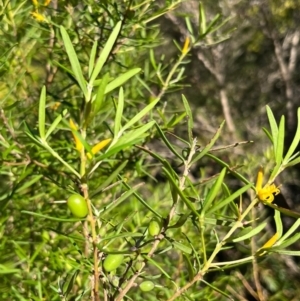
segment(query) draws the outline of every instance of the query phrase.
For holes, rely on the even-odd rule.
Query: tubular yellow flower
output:
[[[39,5],[37,0],[32,0],[33,4],[33,5],[37,7]]]
[[[79,152],[83,149],[83,145],[80,140],[74,133],[73,131],[78,131],[77,130],[77,127],[73,121],[74,120],[70,119],[69,122],[71,129],[73,130],[72,132],[75,142],[76,146],[76,148]]]
[[[186,37],[184,45],[182,49],[182,53],[184,54],[187,53],[189,46],[190,42],[190,38],[188,37]]]
[[[279,234],[277,232],[261,247],[264,248],[269,248],[273,246],[279,238]]]
[[[256,186],[256,190],[257,196],[259,199],[259,200],[264,202],[271,203],[274,201],[274,195],[278,195],[280,192],[279,188],[273,183],[271,184],[267,184],[263,187],[262,188],[263,180],[263,169],[264,168],[260,167],[257,177]]]
[[[93,147],[91,151],[93,155],[97,153],[110,143],[111,139],[111,138],[107,139],[106,139],[98,143]],[[87,157],[90,159],[92,159],[92,155],[89,153],[87,153]]]
[[[46,20],[45,16],[37,12],[31,12],[31,15],[39,22],[45,22]]]
[[[44,6],[48,6],[50,4],[51,0],[45,0],[44,2]]]

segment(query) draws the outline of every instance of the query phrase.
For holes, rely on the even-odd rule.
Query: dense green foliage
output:
[[[247,1],[176,1],[127,0],[85,1],[33,1],[5,0],[1,2],[0,48],[5,50],[1,56],[0,129],[0,239],[0,300],[7,300],[218,300],[297,300],[300,292],[298,260],[300,216],[295,194],[285,193],[281,174],[289,182],[297,172],[293,167],[299,163],[300,113],[295,100],[300,83],[296,73],[299,38],[298,1],[257,1],[252,5]],[[292,210],[275,206],[285,196]]]

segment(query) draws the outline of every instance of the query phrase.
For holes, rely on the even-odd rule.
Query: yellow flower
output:
[[[45,16],[37,12],[31,12],[31,15],[39,22],[45,22],[46,20]]]
[[[76,148],[80,153],[83,147],[83,145],[79,138],[75,134],[74,132],[77,131],[77,125],[72,121],[74,120],[70,119],[69,122],[75,142],[76,146]]]
[[[186,37],[184,45],[182,51],[183,54],[187,53],[189,46],[190,42],[190,38],[188,37]]]
[[[91,152],[86,154],[89,159],[92,159],[92,157],[106,146],[111,142],[111,138],[108,138],[98,143],[92,147]],[[78,137],[75,133],[76,130],[77,132],[77,125],[72,121],[74,120],[70,119],[69,122],[75,142],[76,148],[80,153],[84,146]]]
[[[257,176],[256,187],[256,193],[259,200],[263,202],[272,203],[274,200],[274,195],[278,195],[280,192],[279,188],[277,187],[276,186],[274,183],[270,184],[267,183],[264,187],[262,187],[263,181],[263,170],[261,166],[260,168]]]
[[[93,155],[97,153],[101,150],[107,145],[110,143],[111,139],[109,138],[110,139],[106,139],[98,143],[93,147],[91,151]],[[92,155],[89,153],[87,153],[87,157],[90,159],[92,159]]]

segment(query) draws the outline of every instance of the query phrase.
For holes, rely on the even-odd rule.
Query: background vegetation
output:
[[[299,300],[299,204],[298,157],[297,148],[300,136],[297,112],[300,92],[299,61],[299,0],[220,1],[154,1],[148,0],[64,1],[52,0],[38,1],[2,0],[1,4],[1,27],[0,142],[1,157],[0,166],[0,300],[274,300]],[[72,215],[65,201],[73,194],[82,194],[88,214],[82,219]],[[273,195],[274,203],[294,211],[271,209]],[[107,258],[121,263],[110,270]],[[255,183],[258,174],[264,177],[263,184]]]

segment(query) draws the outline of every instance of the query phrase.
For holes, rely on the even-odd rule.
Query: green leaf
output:
[[[205,284],[213,290],[224,296],[228,300],[234,301],[234,299],[228,294],[217,287],[211,284],[203,279],[201,279],[201,282],[205,283]]]
[[[279,244],[279,240],[277,243],[276,242],[273,248],[272,246],[272,250],[279,250],[284,249],[288,247],[296,242],[298,242],[300,238],[300,233],[296,233],[295,235],[288,239],[283,240],[281,239]]]
[[[188,131],[189,141],[192,145],[193,140],[192,129],[193,131],[194,125],[194,124],[192,112],[188,102],[184,95],[182,95],[182,98],[186,113],[188,124]]]
[[[123,88],[121,87],[119,91],[118,103],[117,106],[115,119],[114,130],[114,137],[117,137],[119,132],[122,125],[121,126],[121,121],[123,113],[124,103],[124,97]]]
[[[158,98],[154,100],[148,105],[144,108],[137,114],[126,124],[124,126],[121,130],[123,132],[129,128],[144,117],[148,112],[150,112],[159,101],[160,99]]]
[[[269,106],[266,106],[267,114],[271,130],[272,137],[273,141],[274,151],[274,157],[276,158],[277,145],[278,139],[278,127],[272,111]]]
[[[229,172],[237,178],[239,179],[246,184],[251,184],[251,186],[255,192],[255,187],[253,183],[252,183],[248,180],[242,175],[236,171],[231,168],[228,164],[217,157],[213,155],[210,153],[206,154],[206,156],[210,158],[222,166],[227,168]]]
[[[141,233],[137,233],[125,232],[126,233],[116,234],[115,234],[108,236],[105,237],[100,239],[99,242],[100,243],[107,240],[110,240],[118,238],[136,237],[142,237],[145,235]]]
[[[27,177],[27,180],[24,185],[23,185],[17,189],[16,190],[15,192],[19,193],[24,190],[31,186],[35,183],[39,181],[43,176],[44,175],[35,175],[37,176],[33,176],[31,180],[28,180],[31,178]]]
[[[135,192],[133,192],[134,196],[138,199],[138,201],[142,204],[150,211],[156,216],[161,219],[162,219],[162,216],[148,204],[148,202],[143,199],[140,195]],[[122,181],[123,184],[128,190],[132,189],[124,180],[120,175],[119,177]]]
[[[107,60],[111,52],[119,34],[122,26],[122,21],[119,21],[114,28],[103,49],[96,63],[96,65],[93,71],[89,82],[90,86],[93,86],[95,80],[98,76],[103,66]]]
[[[120,172],[124,169],[128,162],[128,160],[125,160],[119,165],[117,167],[109,176],[106,180],[101,183],[97,189],[90,194],[90,198],[92,198],[103,191],[104,187],[105,188],[113,182],[117,177]],[[90,174],[89,175],[90,177]]]
[[[278,133],[277,148],[275,152],[275,160],[276,164],[280,165],[283,159],[284,140],[285,128],[285,120],[284,116],[282,116],[280,121]]]
[[[278,250],[274,253],[283,254],[281,255],[296,256],[300,256],[300,251],[296,251],[284,250]]]
[[[206,155],[215,143],[216,141],[219,137],[222,129],[225,123],[225,121],[223,121],[219,127],[215,134],[211,140],[204,148],[205,149],[200,150],[198,155],[195,155],[195,156],[192,161],[192,163],[194,163],[198,161],[205,155]]]
[[[158,269],[169,279],[171,279],[171,276],[158,264],[160,263],[158,263],[150,257],[146,255],[142,255],[147,261],[153,265]]]
[[[43,86],[40,97],[39,104],[39,133],[42,140],[45,140],[45,119],[46,95],[46,88],[47,87]]]
[[[68,34],[66,30],[63,26],[60,26],[60,29],[65,48],[70,62],[71,64],[72,70],[77,81],[85,97],[87,97],[87,88],[85,79],[84,79],[79,61],[73,46]]]
[[[251,230],[247,233],[243,235],[238,237],[239,238],[232,239],[232,242],[238,242],[249,239],[250,238],[261,232],[266,226],[268,224],[265,222],[263,223],[262,223],[253,229]]]
[[[101,108],[103,103],[105,92],[109,79],[109,75],[107,72],[103,77],[97,91],[96,97],[92,104],[92,112],[93,116],[97,114]]]
[[[78,275],[80,271],[79,269],[75,269],[75,270],[70,279],[67,287],[64,293],[64,297],[65,296],[67,297],[71,291]]]
[[[274,217],[276,228],[276,233],[278,233],[278,238],[281,238],[283,231],[283,227],[281,219],[280,212],[276,210],[275,211]]]
[[[160,127],[157,123],[156,121],[155,125],[158,131],[158,132],[165,144],[173,154],[177,157],[183,162],[185,161],[183,157],[175,150],[173,146],[168,140],[164,134]]]
[[[201,35],[205,33],[206,31],[206,20],[205,11],[203,5],[201,1],[199,1],[199,22],[198,20],[199,24],[199,35]]]
[[[215,204],[209,209],[207,210],[207,214],[210,214],[216,211],[230,203],[234,201],[234,200],[245,192],[252,187],[252,183],[249,184],[243,187],[236,191],[228,197],[222,201]]]
[[[263,202],[263,204],[268,206],[276,210],[277,210],[286,215],[294,218],[300,218],[300,213],[294,211],[281,207],[278,206],[274,204],[266,202]]]
[[[56,128],[59,123],[60,123],[62,119],[68,112],[68,111],[66,108],[62,113],[58,115],[49,128],[45,136],[45,139],[46,141],[51,134]]]
[[[97,40],[96,42],[95,40],[90,54],[89,65],[88,74],[89,78],[90,78],[94,68],[95,62],[95,60],[98,44]]]
[[[297,113],[297,121],[298,119],[297,129],[293,140],[287,153],[285,157],[284,156],[283,164],[287,164],[288,163],[290,158],[293,154],[299,143],[300,139],[300,108],[298,108]]]
[[[178,186],[175,179],[173,177],[168,170],[164,167],[162,169],[166,175],[169,180],[171,188],[172,186],[180,196],[182,200],[191,211],[197,216],[199,216],[199,214],[196,210],[192,202],[186,197],[184,193]]]
[[[263,127],[264,128],[262,128],[264,132],[267,136],[272,144],[273,144],[273,138],[271,134],[267,129]]]
[[[300,225],[300,218],[296,220],[296,221],[289,229],[275,244],[275,246],[280,246],[280,247],[288,241],[288,237],[289,237],[297,230]],[[299,235],[300,235],[300,233],[298,233],[294,236]]]
[[[219,175],[218,179],[215,182],[211,188],[204,201],[203,202],[202,210],[201,212],[203,216],[205,213],[211,205],[212,201],[213,202],[219,191],[223,182],[224,178],[226,174],[227,169],[225,168],[223,168]]]
[[[109,148],[108,148],[106,153],[99,157],[99,160],[103,160],[103,159],[115,154],[121,150],[125,149],[127,147],[137,143],[139,141],[143,139],[147,136],[149,135],[148,131],[155,123],[155,121],[150,121],[150,122],[134,130],[126,132],[126,134],[125,134],[114,143],[115,144],[111,143]]]
[[[102,212],[101,216],[105,214],[107,214],[116,207],[120,205],[123,202],[130,196],[135,193],[135,191],[144,183],[141,183],[135,187],[131,188],[120,196],[120,197],[109,204],[99,211]]]
[[[115,79],[113,80],[106,86],[105,93],[106,94],[110,92],[119,87],[129,80],[131,78],[137,74],[141,71],[141,68],[134,68],[121,75]]]
[[[60,218],[49,216],[34,212],[26,211],[27,210],[22,210],[21,213],[22,213],[34,216],[41,218],[47,219],[55,221],[64,222],[77,222],[86,219],[70,218]]]

